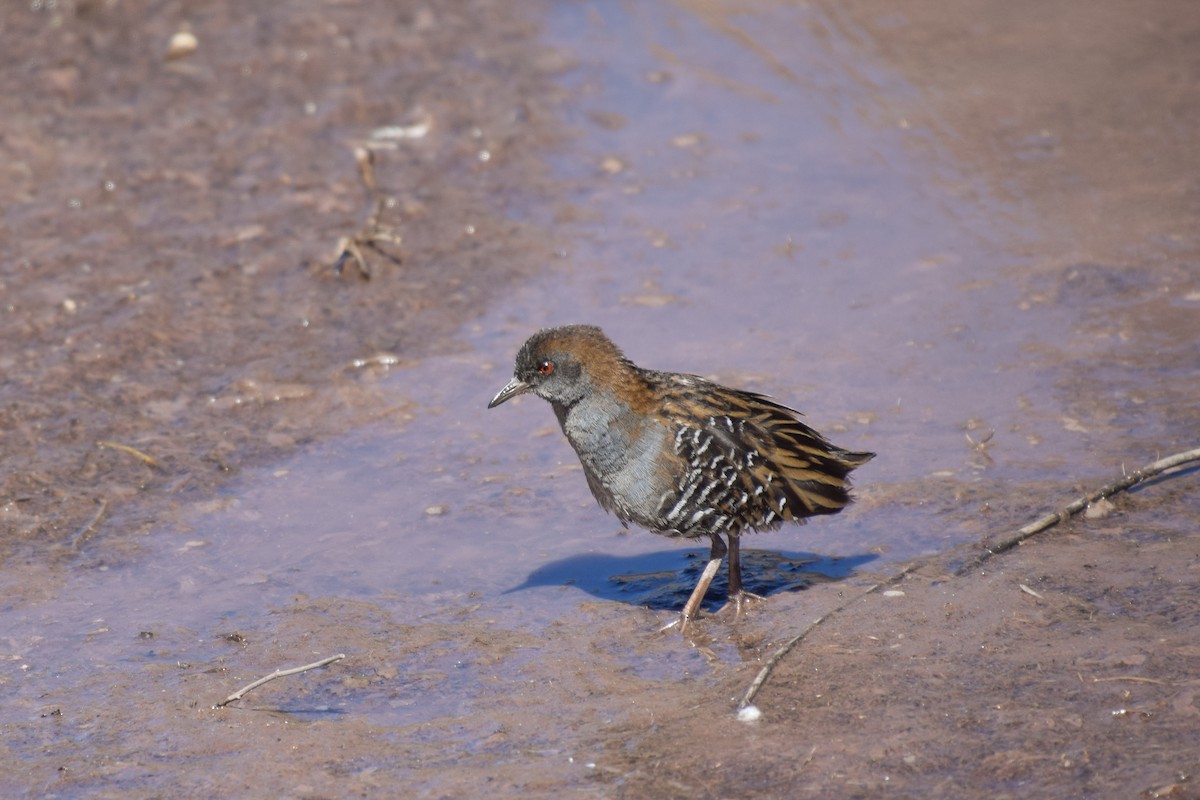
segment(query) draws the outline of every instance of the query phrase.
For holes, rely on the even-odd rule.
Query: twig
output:
[[[1068,519],[1092,503],[1120,492],[1171,469],[1200,460],[1200,447],[1158,460],[1104,487],[1090,495],[1079,498],[1060,511],[1046,515],[996,543],[983,545],[984,551],[954,572],[954,576],[963,576],[993,556],[1005,552],[1030,537]],[[751,704],[780,661],[819,625],[865,597],[882,589],[896,584],[928,562],[924,559],[907,565],[891,577],[873,585],[813,621],[802,631],[788,640],[775,651],[760,670],[745,693],[737,708],[745,708]]]
[[[92,531],[107,509],[107,499],[102,498],[99,502],[99,507],[96,512],[89,521],[75,532],[70,539],[68,546],[73,550],[77,548],[81,541]]]
[[[364,226],[352,236],[339,238],[333,269],[336,274],[341,275],[346,264],[352,260],[358,269],[360,277],[368,281],[372,274],[362,249],[368,247],[399,266],[403,260],[380,247],[381,242],[398,246],[402,244],[402,236],[391,227],[380,223],[380,217],[389,203],[389,199],[379,191],[375,178],[374,167],[374,151],[368,146],[356,146],[353,151],[368,198],[371,203],[371,211]]]
[[[1110,676],[1108,677],[1098,677],[1092,678],[1093,682],[1124,681],[1153,684],[1167,686],[1171,684],[1166,681],[1138,676]]]
[[[1156,461],[1105,486],[1091,494],[1080,497],[1059,511],[1045,515],[1014,533],[994,543],[983,543],[983,552],[956,570],[955,575],[960,576],[976,568],[993,556],[1008,550],[1034,535],[1070,518],[1093,503],[1127,489],[1173,468],[1195,461],[1200,461],[1200,447]]]
[[[220,708],[240,699],[248,692],[268,682],[278,678],[293,675],[322,667],[345,658],[345,654],[338,654],[313,663],[298,667],[278,670],[251,683],[232,694],[222,701],[214,705],[213,708]]]
[[[111,441],[102,440],[97,442],[97,446],[101,448],[107,448],[117,450],[132,455],[154,469],[161,469],[159,463],[151,456],[130,446]]]
[[[926,564],[926,560],[922,559],[907,565],[898,572],[885,580],[873,584],[843,603],[815,619],[802,631],[788,640],[775,651],[760,670],[745,693],[738,707],[740,709],[750,705],[777,665],[788,653],[818,626],[834,615],[839,613],[868,595],[898,583],[912,573]]]

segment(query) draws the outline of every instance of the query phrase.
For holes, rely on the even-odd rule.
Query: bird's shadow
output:
[[[688,599],[708,559],[708,547],[698,549],[658,551],[642,555],[623,557],[592,553],[571,556],[536,568],[520,585],[505,590],[507,594],[535,587],[573,585],[599,598],[662,610],[679,610]],[[763,596],[783,592],[804,590],[810,584],[844,580],[863,564],[879,558],[875,553],[833,557],[810,553],[746,549],[741,550],[743,585],[747,591]],[[727,568],[723,566],[712,583],[702,608],[712,611],[724,604],[728,588]]]

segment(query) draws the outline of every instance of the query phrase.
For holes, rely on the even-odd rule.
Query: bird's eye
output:
[[[553,373],[554,369],[554,363],[548,360],[543,360],[538,366],[538,371],[542,376],[547,376]]]

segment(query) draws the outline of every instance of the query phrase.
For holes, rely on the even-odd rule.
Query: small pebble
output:
[[[172,60],[182,58],[196,51],[198,47],[198,40],[196,36],[188,31],[180,31],[173,35],[169,42],[167,53],[167,59]]]
[[[626,166],[621,160],[614,157],[606,157],[600,163],[600,169],[607,174],[617,174],[625,170]]]
[[[448,506],[444,505],[432,505],[424,509],[424,513],[429,516],[440,516],[445,514],[449,511]]]
[[[413,119],[402,125],[386,125],[371,132],[371,139],[423,139],[433,126],[433,116],[422,112],[414,115]]]
[[[748,705],[738,710],[737,719],[742,722],[751,723],[759,721],[763,717],[761,710],[753,705]]]

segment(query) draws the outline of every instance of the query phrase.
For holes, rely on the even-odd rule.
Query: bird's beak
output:
[[[533,386],[515,377],[511,381],[502,388],[488,404],[489,409],[499,405],[511,398],[532,390]]]

